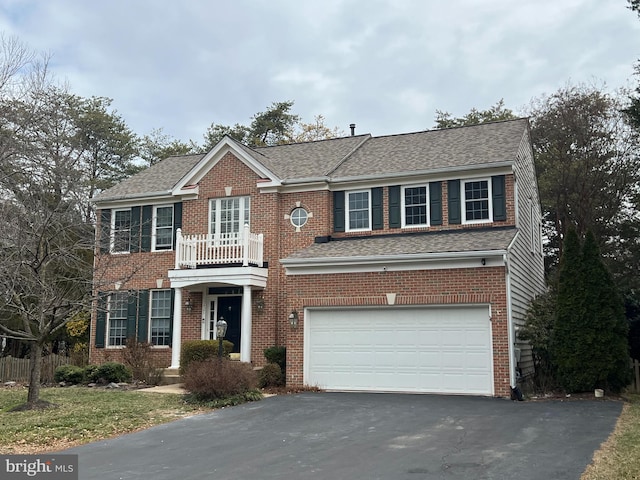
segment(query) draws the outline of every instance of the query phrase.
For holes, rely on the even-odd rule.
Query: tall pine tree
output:
[[[556,306],[556,318],[553,330],[551,347],[552,361],[557,367],[558,381],[569,392],[589,391],[599,387],[617,392],[628,384],[630,372],[627,339],[627,327],[622,300],[602,259],[594,235],[588,231],[583,247],[574,228],[570,228],[566,236],[558,274]]]

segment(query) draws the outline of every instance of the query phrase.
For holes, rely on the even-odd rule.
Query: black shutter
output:
[[[371,192],[372,200],[371,204],[372,210],[372,229],[383,229],[383,187],[375,187],[377,188],[372,188]]]
[[[401,228],[401,186],[389,186],[389,228]]]
[[[345,191],[335,191],[334,194],[334,206],[333,210],[334,222],[334,232],[345,232]]]
[[[493,213],[493,221],[503,221],[507,220],[506,205],[505,178],[504,174],[499,176],[493,176],[492,179]]]
[[[175,289],[171,289],[171,297],[170,318],[170,327],[169,344],[170,348],[172,346],[173,336],[173,326],[174,316],[175,294]]]
[[[102,209],[100,212],[100,233],[99,244],[101,253],[108,253],[110,250],[110,242],[111,220],[111,209]]]
[[[106,315],[107,317],[107,298],[104,293],[98,292],[96,316],[95,343],[96,348],[105,348]]]
[[[149,311],[149,297],[150,295],[149,290],[143,290],[139,292],[138,309],[138,317],[137,338],[139,342],[145,342],[149,341],[148,329]]]
[[[177,229],[182,229],[182,202],[176,202],[174,205],[174,210],[173,214],[174,218],[173,223],[174,221],[173,229],[174,227],[173,236],[173,249],[176,249],[176,235]]]
[[[449,224],[461,224],[461,207],[460,184],[460,180],[448,180],[448,210]]]
[[[131,338],[136,338],[137,309],[138,303],[137,294],[138,292],[134,291],[130,291],[128,295],[127,302],[127,314],[126,335],[127,341]]]
[[[130,252],[135,253],[140,250],[140,223],[141,207],[137,206],[131,208],[131,223],[130,248]]]
[[[429,187],[430,215],[430,224],[435,226],[442,225],[442,182],[430,182]]]
[[[142,207],[142,225],[141,229],[142,233],[141,242],[141,252],[147,252],[151,251],[152,220],[153,211],[153,207],[149,205]]]

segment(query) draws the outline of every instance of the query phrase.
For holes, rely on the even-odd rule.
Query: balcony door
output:
[[[240,243],[244,225],[249,224],[250,218],[250,197],[227,197],[227,198],[210,199],[210,212],[209,233],[211,234],[216,245],[234,245]]]

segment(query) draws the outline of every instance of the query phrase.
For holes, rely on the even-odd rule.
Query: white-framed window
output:
[[[173,205],[164,205],[162,206],[154,206],[152,232],[153,230],[152,241],[152,251],[169,250],[173,250],[173,232],[174,212]]]
[[[111,223],[110,248],[111,253],[127,253],[130,251],[131,229],[131,209],[122,209],[118,210],[113,210],[112,214]]]
[[[238,243],[240,240],[244,225],[250,223],[250,197],[234,197],[210,199],[210,216],[209,233],[213,235],[216,242],[227,243],[231,244]]]
[[[156,346],[169,346],[171,338],[171,290],[152,290],[150,298],[150,310],[149,333],[150,343]]]
[[[128,305],[128,292],[115,292],[109,296],[107,318],[107,330],[108,334],[107,341],[107,346],[114,347],[118,347],[125,346],[127,330],[126,332]]]
[[[290,217],[291,222],[296,228],[300,228],[306,224],[308,220],[309,215],[306,209],[302,207],[297,207],[291,212]]]
[[[486,223],[492,221],[492,198],[491,183],[490,179],[473,179],[461,181],[462,215],[463,223],[467,224],[478,223]]]
[[[406,186],[402,187],[402,227],[424,227],[429,225],[428,210],[428,186],[424,185],[418,185],[414,186]]]
[[[356,231],[371,230],[371,194],[370,190],[364,190],[358,191],[347,192],[347,231]]]

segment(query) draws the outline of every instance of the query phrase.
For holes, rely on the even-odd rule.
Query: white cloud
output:
[[[464,115],[471,107],[486,108],[503,97],[508,107],[517,110],[532,98],[563,86],[570,79],[575,82],[601,79],[612,88],[627,84],[640,53],[637,43],[640,21],[622,0],[482,0],[452,0],[448,2],[425,2],[421,0],[326,0],[318,3],[289,0],[191,0],[187,2],[156,0],[85,2],[78,0],[5,0],[0,11],[0,29],[18,36],[36,49],[52,51],[55,75],[68,79],[72,90],[77,94],[108,96],[133,130],[142,135],[159,126],[178,138],[200,140],[209,123],[248,123],[251,116],[276,101],[295,100],[294,110],[309,122],[317,113],[325,115],[327,123],[348,130],[349,123],[357,122],[359,133],[388,134],[431,127],[436,108],[456,115]]]

